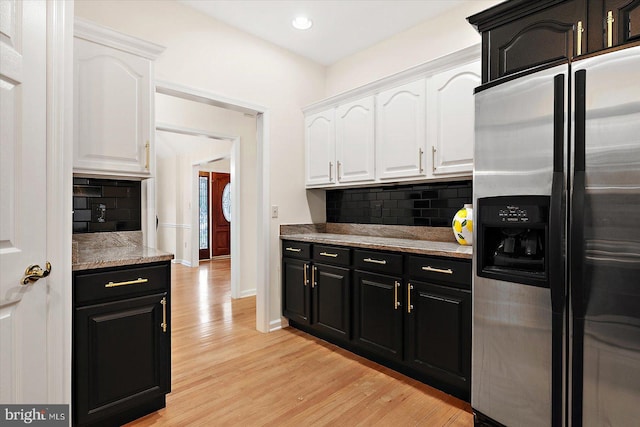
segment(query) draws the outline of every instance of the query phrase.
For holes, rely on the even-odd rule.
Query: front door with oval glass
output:
[[[200,194],[199,213],[200,259],[208,259],[212,257],[230,255],[230,230],[231,208],[230,175],[226,173],[208,172],[200,172],[199,185]]]

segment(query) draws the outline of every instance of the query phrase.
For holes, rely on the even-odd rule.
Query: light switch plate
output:
[[[277,205],[273,205],[271,208],[271,214],[272,218],[278,218],[278,207]]]

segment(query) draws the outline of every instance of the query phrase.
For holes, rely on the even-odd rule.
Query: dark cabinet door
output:
[[[282,304],[284,316],[296,322],[307,325],[310,323],[310,290],[309,280],[310,268],[309,263],[301,260],[287,258],[283,258],[282,278],[283,282]]]
[[[578,21],[585,30],[587,25],[586,19],[585,2],[581,0],[568,0],[528,14],[501,25],[496,26],[483,34],[483,60],[488,66],[488,80],[485,71],[483,75],[483,81],[492,80],[540,65],[560,60],[569,60],[579,52],[586,53],[587,41],[587,33],[583,31],[578,37]],[[518,5],[524,5],[528,7],[526,3],[520,1]]]
[[[355,270],[354,275],[354,340],[357,345],[380,356],[395,360],[402,361],[402,308],[400,302],[402,292],[400,279],[394,277]]]
[[[470,377],[471,305],[471,292],[448,287],[413,281],[407,284],[407,300],[405,314],[406,335],[405,342],[405,363],[439,380],[467,390],[469,386],[468,381]]]
[[[76,423],[82,425],[102,421],[138,407],[153,399],[161,398],[170,391],[170,333],[167,327],[169,312],[167,293],[162,293],[119,301],[86,306],[75,309],[74,323],[75,337],[74,347]]]
[[[337,267],[320,264],[313,264],[313,270],[312,301],[313,299],[312,322],[313,327],[324,332],[346,340],[350,339],[350,305],[351,301],[350,270],[347,268]]]
[[[591,52],[640,40],[640,0],[603,0],[599,2],[593,2],[589,4],[589,51]]]

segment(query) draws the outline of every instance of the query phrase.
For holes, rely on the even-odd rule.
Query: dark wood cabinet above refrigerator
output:
[[[469,21],[482,35],[482,82],[484,83],[529,69],[559,61],[569,61],[582,55],[593,53],[600,50],[640,41],[640,0],[511,0],[469,17]]]

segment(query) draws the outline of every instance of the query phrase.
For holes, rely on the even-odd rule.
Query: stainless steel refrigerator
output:
[[[628,426],[640,424],[640,45],[578,60],[478,88],[476,95],[476,125],[474,189],[475,248],[473,262],[473,322],[471,403],[478,423],[497,423],[510,426]]]

